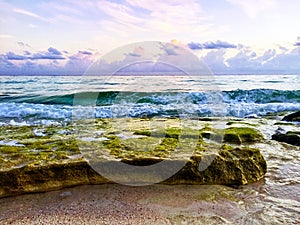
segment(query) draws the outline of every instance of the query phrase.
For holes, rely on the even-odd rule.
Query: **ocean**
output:
[[[62,126],[72,123],[73,118],[84,117],[85,108],[92,108],[92,113],[86,117],[107,118],[148,117],[172,117],[187,118],[204,117],[229,118],[233,120],[239,120],[254,127],[263,133],[266,140],[262,143],[257,143],[252,146],[260,149],[268,165],[268,171],[263,179],[255,183],[235,188],[215,185],[210,188],[206,186],[198,187],[202,195],[211,195],[213,190],[228,198],[224,199],[206,200],[214,205],[210,210],[200,210],[195,214],[189,215],[189,210],[185,211],[186,215],[210,217],[215,225],[221,220],[223,224],[300,224],[300,218],[300,151],[299,147],[280,143],[270,138],[278,129],[299,131],[300,123],[281,123],[282,116],[290,112],[300,110],[300,75],[220,75],[218,76],[25,76],[0,76],[0,126],[15,126],[38,125],[38,127],[56,126]],[[15,140],[1,140],[0,144],[13,145]],[[199,201],[199,207],[203,209],[206,203]]]
[[[0,94],[0,125],[21,123],[26,124],[36,124],[66,123],[72,120],[74,109],[86,105],[94,106],[94,117],[99,118],[134,117],[169,117],[228,116],[244,118],[259,117],[272,113],[300,110],[300,75],[226,75],[221,76],[90,76],[0,76],[1,89]]]

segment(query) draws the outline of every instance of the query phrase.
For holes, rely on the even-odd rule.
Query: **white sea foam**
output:
[[[40,129],[34,129],[33,132],[35,135],[36,136],[43,137],[41,136],[46,136],[46,134],[42,132],[44,132],[44,130],[43,129],[39,130]]]
[[[22,147],[26,146],[24,145],[19,143],[15,140],[9,140],[11,141],[5,140],[0,140],[0,145],[11,146]]]
[[[222,113],[216,110],[217,104],[195,104],[190,102],[184,103],[163,104],[137,103],[102,106],[96,106],[91,110],[86,110],[82,107],[81,111],[76,110],[76,118],[107,118],[130,117],[154,117],[152,116],[161,117],[177,117],[184,118],[202,116],[232,116],[244,118],[245,117],[258,117],[273,113],[287,111],[296,111],[300,109],[300,103],[242,103],[233,101],[230,103],[222,104]],[[36,125],[40,124],[48,126],[53,125],[59,125],[71,122],[74,116],[72,118],[72,106],[57,106],[38,104],[34,104],[0,103],[0,125],[24,126],[29,125]]]

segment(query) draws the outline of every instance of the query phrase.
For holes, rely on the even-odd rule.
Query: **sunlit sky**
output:
[[[218,73],[300,73],[300,32],[299,28],[300,14],[300,0],[216,0],[212,1],[204,0],[117,0],[113,1],[47,0],[34,1],[0,0],[0,75],[13,75],[80,74],[93,62],[100,57],[118,47],[135,42],[148,41],[158,41],[178,43],[187,47],[210,67],[213,72]]]

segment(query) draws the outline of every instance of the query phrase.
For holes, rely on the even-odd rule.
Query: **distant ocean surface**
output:
[[[95,107],[94,116],[98,118],[129,117],[177,117],[213,116],[252,117],[259,117],[271,113],[300,110],[300,75],[221,75],[217,76],[87,76],[0,76],[0,125],[13,124],[40,124],[63,123],[71,121],[73,109],[83,107],[87,105]],[[221,106],[222,110],[215,110]]]

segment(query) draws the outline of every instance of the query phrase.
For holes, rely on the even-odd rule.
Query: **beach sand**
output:
[[[43,193],[29,194],[4,198],[0,199],[0,224],[229,224],[239,218],[242,214],[239,203],[230,196],[231,188],[218,185],[156,185],[141,187],[124,186],[115,184],[107,184],[105,185],[85,185],[54,191]]]

